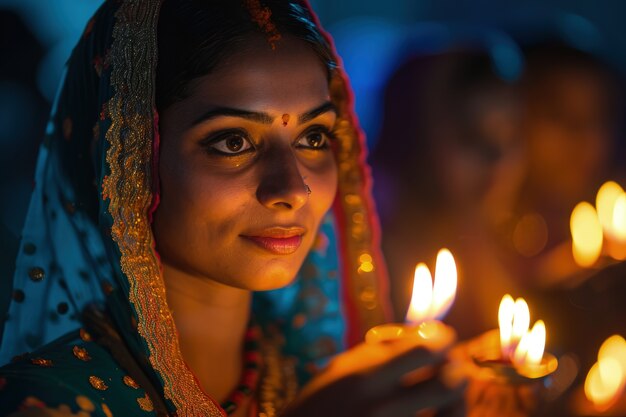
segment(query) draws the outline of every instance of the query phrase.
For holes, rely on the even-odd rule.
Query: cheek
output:
[[[306,170],[306,176],[305,183],[311,188],[310,203],[318,224],[322,218],[332,205],[336,195],[338,184],[337,166],[334,157],[331,157],[321,165],[312,169]]]
[[[153,228],[159,252],[164,259],[193,257],[198,252],[206,253],[206,245],[225,243],[218,239],[233,235],[226,232],[234,227],[233,220],[241,217],[237,215],[245,205],[248,186],[236,177],[224,175],[213,175],[209,172],[212,168],[204,161],[198,161],[193,158],[176,157],[174,152],[168,154],[163,156],[160,163],[161,191],[161,202],[155,213]]]

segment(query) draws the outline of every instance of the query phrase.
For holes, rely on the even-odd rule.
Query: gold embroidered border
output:
[[[129,299],[138,314],[138,332],[148,346],[150,363],[163,380],[165,398],[170,400],[176,408],[178,417],[222,416],[222,411],[201,389],[183,360],[173,318],[167,306],[164,283],[160,274],[158,261],[153,249],[153,238],[148,217],[148,212],[152,203],[152,155],[154,88],[157,51],[156,32],[160,0],[126,0],[120,6],[116,14],[111,51],[111,83],[115,93],[107,105],[112,124],[105,136],[110,146],[105,157],[111,172],[103,182],[103,196],[109,199],[109,212],[113,219],[111,234],[121,253],[121,268],[129,282]]]
[[[344,245],[347,256],[343,261],[349,274],[349,286],[346,290],[350,293],[360,319],[361,330],[364,334],[371,327],[388,321],[387,290],[384,283],[386,279],[386,272],[376,233],[376,226],[373,222],[376,217],[371,199],[371,184],[365,161],[365,151],[351,113],[352,104],[350,99],[345,75],[338,69],[330,85],[332,99],[339,112],[337,124],[334,133],[339,143],[336,152],[338,167],[338,194],[343,212],[337,214],[343,217],[345,229],[339,232],[343,234]]]

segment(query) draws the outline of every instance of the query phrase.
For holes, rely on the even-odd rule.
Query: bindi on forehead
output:
[[[287,126],[290,119],[290,115],[286,113],[282,115],[282,124],[285,128]]]

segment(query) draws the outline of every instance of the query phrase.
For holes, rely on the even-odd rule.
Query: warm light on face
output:
[[[589,267],[593,265],[600,255],[602,249],[603,239],[603,233],[601,224],[596,211],[593,206],[586,202],[581,202],[573,210],[570,221],[570,228],[572,236],[572,247],[574,259],[579,266],[584,267]]]
[[[613,335],[606,340],[599,349],[598,360],[592,367],[587,375],[584,386],[584,391],[586,396],[597,408],[602,409],[609,408],[614,401],[623,394],[626,383],[626,341],[620,335]]]
[[[429,268],[423,263],[419,263],[416,267],[414,276],[413,291],[410,305],[406,317],[406,321],[413,324],[418,324],[428,320],[441,319],[447,312],[454,301],[457,287],[457,272],[454,259],[450,251],[446,249],[439,250],[437,257],[434,284]]]
[[[603,184],[598,191],[596,198],[596,207],[599,220],[605,231],[610,231],[614,220],[614,211],[615,203],[619,196],[624,194],[624,191],[620,185],[613,181],[608,181]]]

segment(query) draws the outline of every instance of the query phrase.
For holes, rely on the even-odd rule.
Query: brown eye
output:
[[[297,141],[297,147],[302,148],[314,150],[327,149],[328,145],[329,136],[327,132],[323,130],[315,130],[307,133]]]
[[[242,134],[234,132],[218,138],[210,145],[210,149],[215,152],[227,155],[235,155],[240,154],[252,149],[251,142]]]

